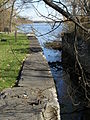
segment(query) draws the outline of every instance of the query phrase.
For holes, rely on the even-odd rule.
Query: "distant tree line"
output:
[[[16,26],[24,23],[30,23],[33,22],[28,19],[29,18],[23,17],[22,18],[19,14],[20,11],[18,11],[18,8],[15,7],[15,4],[17,0],[0,0],[0,31],[3,32],[8,32],[6,31],[11,32],[16,29]],[[19,8],[20,9],[22,9],[23,5]]]

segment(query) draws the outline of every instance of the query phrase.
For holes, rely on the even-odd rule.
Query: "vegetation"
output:
[[[21,34],[20,33],[17,37],[17,42],[15,42],[14,38],[14,34],[7,35],[5,34],[0,34],[0,39],[5,39],[8,41],[0,41],[0,90],[1,90],[7,87],[13,86],[16,80],[21,67],[23,62],[25,58],[27,53],[28,53],[29,42],[26,37],[25,35]]]
[[[6,1],[2,0],[0,2],[0,31],[3,32],[1,31],[7,32],[11,32],[16,30],[16,26],[18,26],[18,25],[26,23],[27,24],[28,23],[32,23],[32,21],[25,17],[20,16],[19,13],[18,9],[14,6],[16,6],[16,1],[18,0],[4,0]],[[22,5],[21,8],[20,7],[19,5],[19,9],[21,9],[22,9]]]
[[[62,43],[59,41],[55,41],[51,42],[46,42],[45,45],[46,48],[58,50],[62,50]]]

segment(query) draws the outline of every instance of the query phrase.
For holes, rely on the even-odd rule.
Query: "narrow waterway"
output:
[[[56,40],[56,39],[61,41],[60,36],[60,34],[62,30],[62,26],[61,26],[53,32],[52,32],[49,34],[47,34],[43,36],[43,34],[47,33],[51,30],[53,25],[44,23],[37,23],[30,25],[32,24],[24,25],[20,26],[20,30],[21,30],[25,33],[31,33],[29,32],[34,31],[41,45],[43,50],[43,54],[44,54],[50,66],[51,70],[56,86],[58,96],[58,100],[60,105],[60,108],[61,120],[90,120],[89,113],[89,109],[84,108],[82,105],[73,106],[72,101],[69,96],[67,92],[68,86],[71,84],[69,80],[69,75],[67,74],[63,71],[62,62],[61,55],[62,57],[62,51],[50,49],[45,48],[44,45],[45,42],[50,41]]]
[[[88,109],[84,107],[80,104],[81,105],[73,105],[72,101],[67,92],[68,87],[70,84],[68,73],[67,75],[63,70],[61,56],[62,52],[59,52],[61,51],[51,49],[43,48],[44,54],[45,55],[48,62],[50,66],[52,74],[54,78],[56,86],[58,97],[58,99],[60,106],[61,113],[60,111],[61,116],[61,120],[90,120],[89,113],[90,113],[89,109]]]

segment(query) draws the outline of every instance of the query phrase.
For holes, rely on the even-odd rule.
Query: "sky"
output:
[[[36,21],[40,21],[44,20],[45,22],[46,18],[45,17],[41,17],[41,15],[40,15],[41,14],[45,16],[48,16],[48,13],[49,14],[53,14],[51,15],[55,16],[60,19],[61,17],[61,15],[51,8],[47,6],[44,5],[46,4],[42,1],[43,2],[36,3],[35,2],[32,6],[31,3],[23,7],[22,11],[19,13],[20,16],[27,17],[31,20]],[[36,11],[38,10],[40,12],[40,14],[38,12]],[[49,15],[50,18],[51,17],[52,18],[52,16]],[[52,19],[47,19],[50,21]],[[55,18],[54,18],[54,19],[59,20]],[[33,6],[34,4],[35,8]]]

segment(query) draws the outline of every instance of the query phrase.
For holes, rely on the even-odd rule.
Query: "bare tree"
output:
[[[13,0],[12,3],[11,12],[10,16],[9,29],[10,33],[11,31],[12,21],[14,8],[14,3],[15,5],[16,0]]]
[[[10,1],[8,0],[1,0],[0,3],[0,9],[2,7]]]

